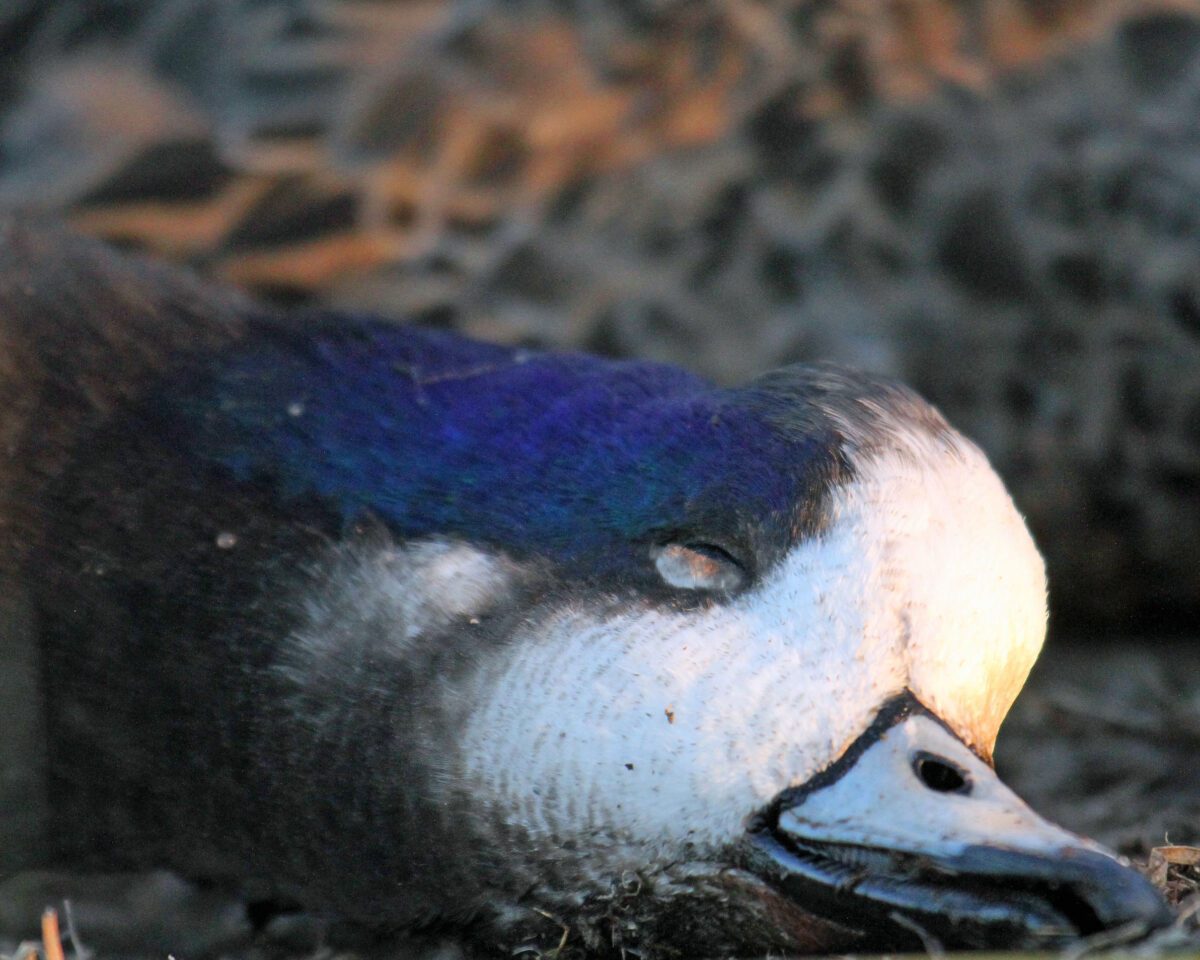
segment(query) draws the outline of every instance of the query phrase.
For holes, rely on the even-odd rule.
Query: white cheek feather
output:
[[[975,447],[918,436],[896,454],[884,454],[859,467],[858,480],[835,494],[828,531],[795,547],[758,588],[726,604],[682,614],[640,608],[602,617],[586,606],[562,609],[549,621],[534,625],[480,672],[472,692],[478,703],[463,734],[460,770],[475,795],[536,842],[608,837],[676,849],[681,841],[718,845],[744,831],[746,818],[786,787],[803,782],[835,759],[868,724],[884,700],[908,687],[968,741],[986,749],[1041,646],[1046,614],[1042,560],[998,479]]]
[[[291,657],[282,669],[293,671],[302,682],[324,658],[335,660],[358,647],[359,638],[372,632],[363,625],[387,624],[392,628],[396,654],[402,657],[409,643],[423,635],[485,611],[506,599],[521,571],[517,564],[501,555],[489,554],[461,542],[430,540],[398,546],[347,549],[331,560],[328,589],[306,599],[307,624],[290,642]]]
[[[393,597],[407,624],[410,636],[483,611],[503,598],[509,590],[516,571],[515,565],[501,556],[485,553],[467,544],[431,541],[406,548],[404,562],[411,567],[407,581],[393,584]]]

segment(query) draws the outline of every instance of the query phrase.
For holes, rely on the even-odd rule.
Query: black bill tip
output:
[[[1119,928],[1154,930],[1171,923],[1172,914],[1157,889],[1129,865],[1101,852],[1084,848],[1068,848],[1051,857],[974,845],[946,862],[946,867],[967,879],[982,878],[993,884],[1011,884],[1014,889],[1025,889],[1040,895],[1048,905],[1068,921],[1078,936],[1088,936]]]
[[[865,943],[885,949],[913,941],[914,934],[949,948],[1042,949],[1062,947],[1084,937],[1120,929],[1132,940],[1169,924],[1173,917],[1158,891],[1134,869],[1105,854],[1085,848],[1066,849],[1051,857],[983,846],[968,847],[955,856],[927,856],[849,845],[801,842],[771,830],[758,830],[749,835],[757,854],[756,870],[768,876],[781,892],[826,918],[862,932]]]

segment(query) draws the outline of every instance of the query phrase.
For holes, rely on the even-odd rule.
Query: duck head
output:
[[[1049,947],[1115,927],[1149,929],[1169,919],[1163,901],[1146,881],[1117,856],[1040,818],[999,780],[990,761],[995,738],[1043,643],[1046,616],[1044,566],[1022,520],[985,457],[910,392],[889,384],[808,371],[802,405],[785,373],[758,382],[742,397],[778,430],[809,444],[819,435],[833,466],[796,512],[752,520],[758,539],[735,530],[743,497],[704,514],[706,524],[646,545],[647,559],[673,600],[614,589],[552,598],[480,676],[455,775],[471,786],[472,828],[483,842],[519,849],[532,865],[528,890],[560,915],[579,911],[555,892],[585,889],[590,881],[635,876],[646,885],[639,916],[660,941],[708,951],[821,950],[939,943],[955,947]],[[813,431],[813,408],[828,431]]]

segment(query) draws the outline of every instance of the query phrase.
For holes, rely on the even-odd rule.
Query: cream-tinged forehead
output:
[[[1001,722],[1025,680],[1043,643],[1046,619],[1046,587],[1043,561],[1002,483],[978,448],[960,439],[951,446],[927,449],[922,457],[906,452],[881,455],[862,469],[858,482],[843,492],[844,515],[863,525],[862,539],[880,553],[881,572],[888,586],[878,599],[899,609],[904,622],[906,671],[910,690],[973,746],[988,754]]]
[[[831,521],[822,534],[796,546],[755,589],[729,603],[680,613],[634,604],[621,611],[582,604],[563,608],[535,624],[482,670],[471,694],[477,704],[462,738],[461,774],[506,820],[551,843],[571,836],[605,834],[655,841],[721,842],[744,830],[744,819],[785,788],[803,782],[835,759],[863,731],[885,699],[908,688],[972,744],[986,750],[1040,647],[1045,617],[1041,560],[1002,486],[976,448],[942,440],[906,447],[902,454],[875,456],[831,501]]]

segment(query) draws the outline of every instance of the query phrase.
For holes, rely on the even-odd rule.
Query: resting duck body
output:
[[[931,937],[952,946],[1050,944],[1133,920],[1161,923],[1164,909],[1153,890],[1109,853],[1038,818],[997,780],[989,759],[996,732],[1041,647],[1046,619],[1043,564],[1022,520],[983,455],[910,390],[884,379],[822,366],[793,366],[725,390],[674,367],[498,346],[354,316],[282,317],[186,278],[62,235],[6,223],[0,243],[0,395],[5,447],[0,474],[5,589],[37,648],[48,841],[59,862],[108,867],[162,865],[196,876],[255,879],[314,910],[380,927],[452,929],[483,953],[572,937],[590,950],[725,954],[846,949]]]

